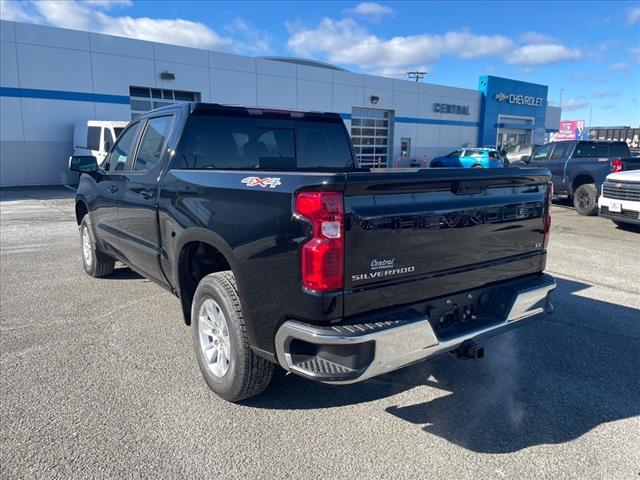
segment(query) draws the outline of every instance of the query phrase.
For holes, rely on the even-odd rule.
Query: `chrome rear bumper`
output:
[[[405,366],[443,352],[454,350],[464,342],[493,334],[510,325],[550,309],[549,294],[556,286],[555,279],[545,274],[533,280],[508,285],[503,291],[499,291],[499,306],[494,311],[499,315],[490,318],[483,326],[471,329],[451,338],[441,339],[437,336],[427,315],[414,309],[401,310],[382,316],[372,316],[369,321],[329,327],[320,327],[296,321],[286,321],[279,329],[275,337],[277,358],[281,366],[287,370],[313,380],[342,384],[358,382]]]

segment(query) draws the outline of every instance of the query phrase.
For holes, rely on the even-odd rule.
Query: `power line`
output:
[[[424,76],[428,75],[428,72],[424,71],[408,71],[407,74],[409,79],[415,79],[416,82],[419,82]]]

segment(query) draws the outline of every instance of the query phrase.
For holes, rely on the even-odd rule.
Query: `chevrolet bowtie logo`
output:
[[[503,102],[508,100],[509,99],[509,95],[501,92],[494,96],[494,99],[500,102]]]
[[[622,188],[624,185],[621,183],[616,183],[615,186],[617,188]]]

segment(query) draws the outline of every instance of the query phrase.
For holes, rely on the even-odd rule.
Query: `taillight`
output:
[[[551,207],[553,192],[553,184],[550,182],[548,182],[547,187],[545,198],[545,208],[544,229],[543,246],[543,250],[546,250],[549,242],[551,223]]]
[[[624,171],[623,170],[623,160],[619,159],[615,159],[611,161],[612,173]]]
[[[316,291],[328,291],[339,290],[343,288],[344,251],[344,214],[342,193],[338,192],[302,192],[297,195],[295,203],[295,212],[310,221],[313,227],[312,237],[301,247],[301,263],[302,283],[305,288]]]

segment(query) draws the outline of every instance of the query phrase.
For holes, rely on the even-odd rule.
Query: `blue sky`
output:
[[[340,65],[350,70],[404,78],[407,70],[428,70],[429,76],[423,81],[476,89],[479,75],[489,74],[549,85],[549,103],[558,104],[562,89],[563,119],[588,119],[592,109],[592,125],[640,125],[640,2],[634,2],[354,2],[247,2],[84,0],[58,2],[44,1],[2,1],[1,18],[119,35],[250,55],[281,55],[311,58]]]

